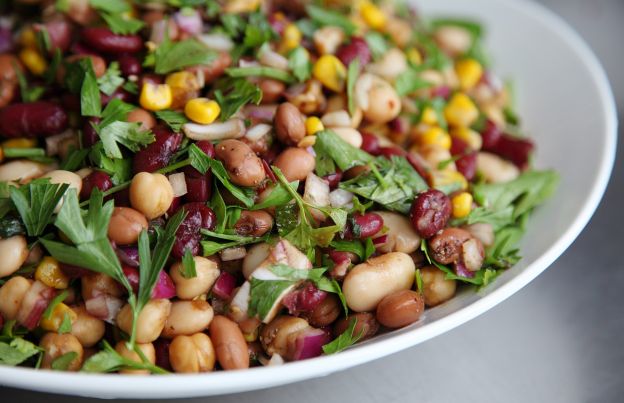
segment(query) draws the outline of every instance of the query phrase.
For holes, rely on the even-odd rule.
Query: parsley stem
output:
[[[263,66],[251,66],[253,67],[248,67],[228,68],[226,71],[229,76],[235,78],[255,76],[256,77],[266,77],[271,78],[288,83],[291,83],[295,81],[293,77],[287,72],[276,68]]]
[[[177,163],[167,166],[156,171],[154,172],[156,173],[165,174],[179,169],[187,166],[191,165],[192,162],[190,158],[181,161]]]
[[[131,181],[127,181],[120,184],[111,188],[104,192],[102,194],[103,198],[130,187]],[[89,205],[90,201],[90,199],[84,201],[80,203],[80,207],[85,207]]]
[[[4,156],[7,158],[22,158],[37,157],[41,157],[45,156],[45,150],[42,148],[3,148]]]

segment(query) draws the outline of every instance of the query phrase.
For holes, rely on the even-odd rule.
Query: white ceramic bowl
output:
[[[524,259],[480,294],[465,292],[446,304],[427,311],[425,318],[415,325],[376,338],[340,354],[274,367],[186,376],[182,375],[139,377],[115,375],[89,375],[0,367],[0,384],[41,391],[98,397],[156,398],[204,396],[260,389],[325,375],[382,357],[417,344],[464,323],[498,304],[527,284],[552,263],[575,239],[589,220],[599,202],[607,184],[615,155],[617,118],[613,97],[603,69],[582,39],[559,18],[544,8],[529,1],[499,0],[418,0],[417,4],[425,16],[442,15],[466,16],[482,21],[487,29],[487,46],[494,58],[496,71],[515,79],[519,100],[519,109],[525,127],[539,145],[535,164],[540,167],[551,167],[560,172],[562,179],[556,196],[534,214],[521,249]]]

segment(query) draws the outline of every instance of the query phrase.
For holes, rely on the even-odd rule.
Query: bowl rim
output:
[[[599,205],[608,185],[616,154],[618,121],[616,104],[610,84],[604,69],[597,57],[582,37],[561,17],[546,7],[533,1],[497,0],[551,27],[552,32],[573,46],[584,61],[594,80],[602,106],[606,135],[600,167],[590,192],[577,217],[557,241],[545,252],[512,279],[482,298],[459,310],[425,325],[387,338],[336,354],[293,363],[283,366],[251,368],[252,369],[193,375],[170,375],[143,377],[103,374],[65,373],[43,370],[0,366],[0,384],[11,387],[71,395],[99,397],[150,398],[205,396],[256,390],[322,376],[371,361],[415,345],[448,331],[482,314],[520,290],[547,268],[568,248],[586,226]]]

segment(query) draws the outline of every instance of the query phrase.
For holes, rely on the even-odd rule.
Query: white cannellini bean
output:
[[[327,113],[322,116],[321,120],[324,126],[329,128],[336,127],[351,127],[352,122],[351,118],[346,110],[338,110]]]
[[[515,179],[519,176],[520,172],[518,168],[510,162],[494,154],[485,152],[479,152],[477,156],[477,171],[481,173],[486,181],[492,183],[503,183],[511,181]]]
[[[268,46],[263,46],[260,51],[259,60],[261,64],[281,70],[285,71],[289,69],[289,62],[287,58],[278,53],[274,51]]]
[[[387,80],[392,81],[396,79],[401,74],[407,70],[408,66],[405,54],[399,48],[392,48],[384,55],[382,59],[375,63],[367,65],[366,69],[369,72],[375,74]]]
[[[234,118],[224,122],[218,122],[207,125],[203,125],[192,123],[187,123],[182,126],[183,131],[187,137],[193,140],[199,141],[203,140],[214,141],[229,139],[237,139],[244,136],[246,130],[244,120],[239,118]]]
[[[336,127],[331,129],[341,138],[346,142],[355,147],[360,148],[363,142],[362,134],[357,130],[349,127]]]
[[[466,53],[472,44],[472,38],[469,32],[464,28],[448,25],[450,26],[444,26],[437,29],[434,34],[434,38],[439,45],[439,46],[452,55],[460,55]]]
[[[8,276],[17,271],[27,259],[29,252],[27,242],[25,236],[17,235],[12,237],[0,240],[0,278]]]
[[[349,209],[353,207],[353,200],[354,194],[350,192],[343,189],[336,189],[329,193],[330,205],[334,208],[347,208]]]
[[[352,311],[361,312],[372,311],[385,296],[397,291],[410,289],[414,280],[415,264],[409,255],[399,252],[393,252],[370,259],[354,267],[346,276],[343,283],[343,291],[347,304]]]
[[[14,182],[25,183],[33,179],[38,177],[55,168],[51,165],[46,165],[27,160],[13,160],[0,165],[0,182]]]
[[[384,234],[379,236],[387,235],[387,241],[382,245],[378,246],[378,250],[383,253],[394,252],[401,252],[409,254],[415,252],[420,246],[421,242],[421,238],[415,231],[412,224],[408,218],[400,214],[384,211],[374,211],[383,218],[384,226],[389,230]]]

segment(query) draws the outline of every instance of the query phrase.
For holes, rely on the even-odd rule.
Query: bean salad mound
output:
[[[337,353],[361,341],[423,320],[427,310],[451,300],[459,290],[485,287],[520,259],[518,245],[532,210],[547,199],[556,187],[557,173],[530,167],[535,144],[523,134],[514,107],[512,85],[496,76],[481,42],[486,32],[477,22],[457,19],[426,19],[401,1],[209,0],[17,0],[0,4],[0,364],[66,371],[132,374],[193,373],[274,365]]]

